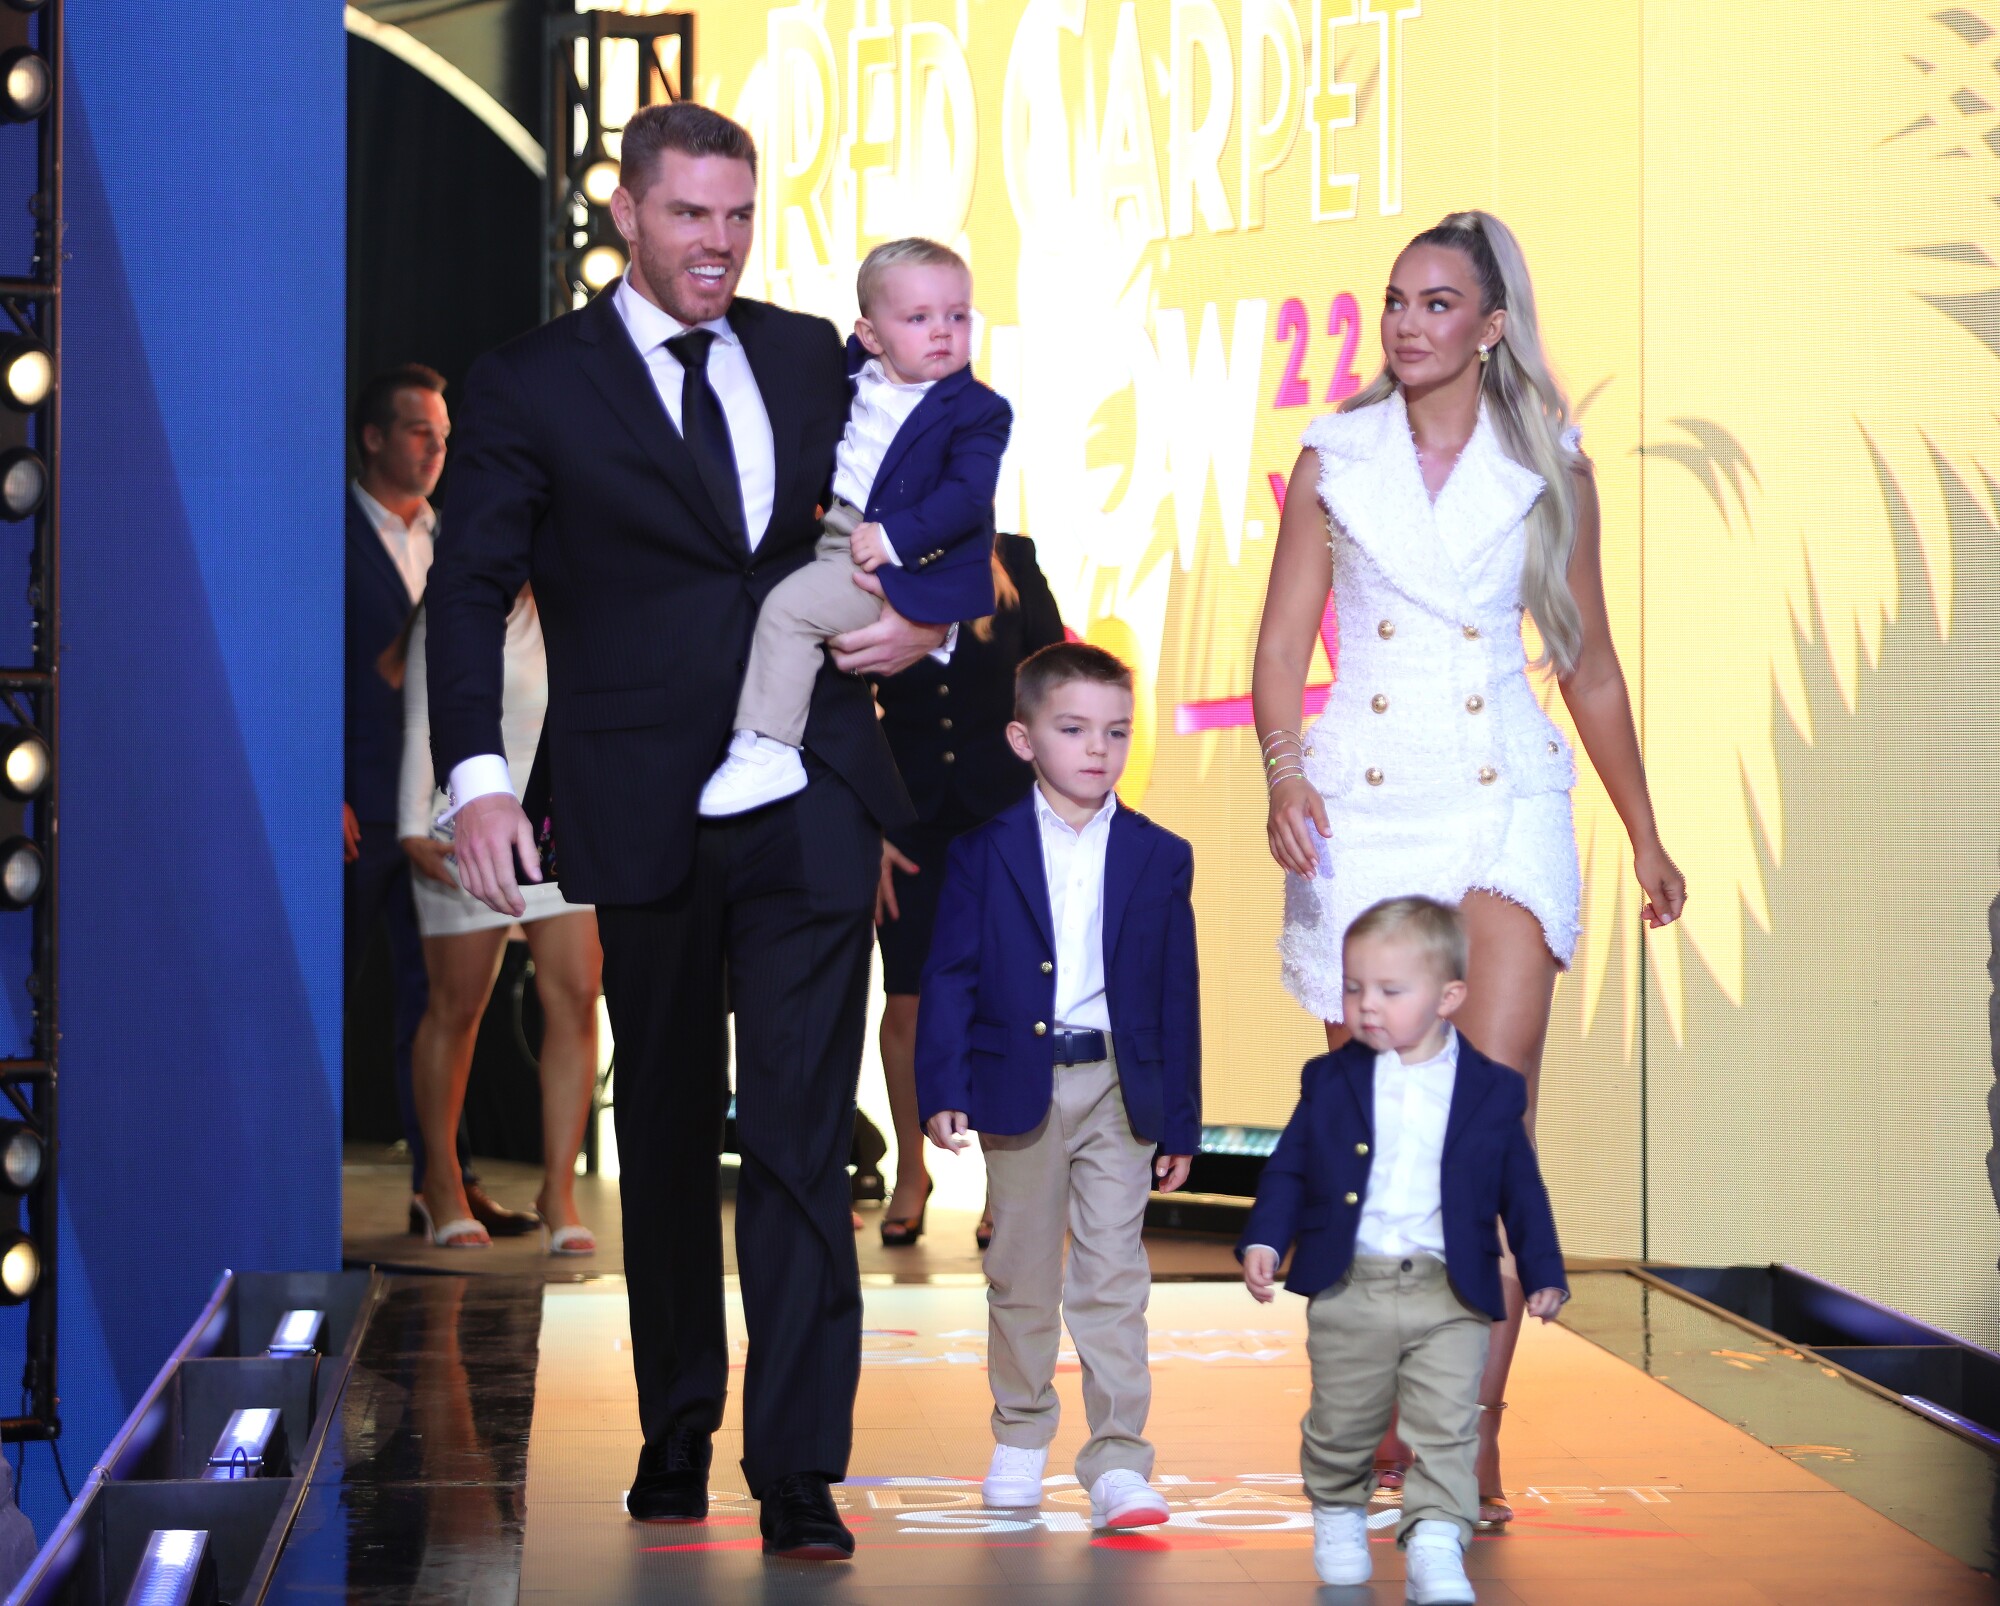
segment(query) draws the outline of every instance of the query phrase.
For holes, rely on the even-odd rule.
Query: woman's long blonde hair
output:
[[[1438,246],[1460,251],[1471,264],[1479,284],[1483,311],[1506,310],[1505,333],[1481,371],[1482,396],[1507,456],[1540,475],[1547,487],[1527,515],[1527,548],[1522,578],[1522,596],[1545,645],[1542,659],[1561,677],[1574,669],[1582,646],[1582,619],[1566,575],[1576,541],[1577,507],[1571,473],[1584,459],[1564,441],[1570,421],[1568,401],[1552,373],[1543,348],[1529,271],[1517,237],[1498,218],[1482,211],[1455,212],[1409,241],[1410,246]],[[1370,383],[1343,404],[1344,411],[1385,401],[1398,387],[1386,363]]]

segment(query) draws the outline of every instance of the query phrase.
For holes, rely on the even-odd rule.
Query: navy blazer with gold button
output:
[[[934,624],[950,624],[989,616],[995,607],[990,558],[994,532],[994,499],[1000,464],[1010,434],[1012,414],[1008,402],[973,377],[969,366],[936,382],[906,418],[887,449],[870,490],[864,518],[883,525],[902,564],[886,564],[876,572],[889,603],[908,620]],[[852,336],[846,349],[850,384],[870,356]]]
[[[1551,1207],[1525,1126],[1526,1082],[1519,1073],[1488,1059],[1461,1035],[1440,1174],[1447,1274],[1459,1297],[1498,1321],[1504,1318],[1497,1222],[1504,1220],[1524,1290],[1568,1287]],[[1333,1053],[1313,1058],[1304,1066],[1300,1100],[1261,1176],[1257,1198],[1237,1248],[1238,1259],[1252,1244],[1272,1247],[1282,1256],[1296,1242],[1285,1287],[1308,1298],[1340,1282],[1350,1268],[1374,1159],[1374,1051],[1355,1039]]]
[[[925,1120],[942,1110],[965,1110],[973,1130],[1004,1136],[1032,1131],[1048,1113],[1054,1090],[1054,934],[1041,842],[1032,793],[953,841],[919,1002],[915,1064],[920,1111]],[[1194,1154],[1200,1139],[1200,1033],[1198,964],[1191,902],[1192,850],[1185,840],[1122,805],[1111,814],[1103,890],[1104,967],[1113,1052],[1131,1129],[1169,1155]]]

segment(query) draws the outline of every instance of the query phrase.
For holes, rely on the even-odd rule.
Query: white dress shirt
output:
[[[856,374],[856,392],[843,438],[837,447],[833,493],[858,508],[865,510],[884,459],[899,430],[937,381],[902,384],[889,379],[879,359],[871,359]],[[886,520],[879,521],[890,561],[901,567]]]
[[[1445,1045],[1434,1058],[1406,1065],[1393,1050],[1377,1054],[1374,1070],[1374,1161],[1357,1231],[1356,1250],[1361,1253],[1395,1256],[1428,1255],[1442,1261],[1445,1257],[1441,1197],[1441,1165],[1458,1058],[1457,1032],[1447,1024]]]
[[[1038,784],[1032,788],[1055,939],[1055,986],[1054,1025],[1079,1029],[1110,1030],[1105,978],[1103,912],[1106,852],[1117,801],[1115,793],[1108,794],[1102,807],[1078,832],[1053,810]]]
[[[427,501],[421,500],[415,517],[407,523],[376,500],[355,481],[350,486],[356,502],[374,529],[403,580],[412,605],[421,599],[434,553],[435,512]]]

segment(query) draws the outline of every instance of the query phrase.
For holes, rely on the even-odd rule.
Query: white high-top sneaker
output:
[[[1424,1519],[1417,1523],[1405,1547],[1407,1570],[1406,1601],[1414,1606],[1471,1606],[1477,1599],[1464,1569],[1462,1536],[1456,1525],[1440,1519]]]
[[[1330,1585],[1353,1585],[1367,1582],[1373,1576],[1365,1507],[1350,1505],[1315,1505],[1313,1509],[1314,1548],[1313,1555],[1316,1572],[1323,1583]]]
[[[1092,1527],[1096,1529],[1150,1526],[1166,1522],[1170,1514],[1166,1501],[1135,1470],[1114,1469],[1098,1476],[1090,1491]]]
[[[702,817],[725,817],[774,803],[804,790],[808,781],[798,749],[746,729],[734,733],[726,758],[703,787],[697,809]]]
[[[1030,1449],[996,1444],[988,1471],[981,1485],[982,1501],[987,1508],[1035,1508],[1040,1506],[1044,1487],[1043,1483],[1048,1453],[1046,1447]]]

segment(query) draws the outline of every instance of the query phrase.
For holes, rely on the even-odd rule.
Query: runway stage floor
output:
[[[740,1469],[736,1401],[717,1445],[710,1523],[688,1528],[633,1525],[620,1504],[638,1449],[621,1279],[546,1286],[526,1473],[519,1595],[525,1601],[805,1602],[1193,1606],[1315,1601],[1327,1606],[1403,1600],[1391,1506],[1376,1507],[1376,1581],[1340,1591],[1316,1585],[1297,1466],[1298,1424],[1308,1389],[1302,1302],[1288,1296],[1259,1308],[1232,1282],[1160,1283],[1152,1301],[1156,1478],[1174,1512],[1165,1528],[1118,1538],[1088,1532],[1087,1495],[1067,1476],[1084,1428],[1073,1362],[1058,1379],[1065,1412],[1039,1512],[983,1510],[976,1485],[988,1455],[984,1293],[976,1277],[950,1277],[919,1285],[873,1279],[865,1291],[867,1334],[851,1478],[837,1493],[860,1545],[853,1565],[765,1562]],[[1558,1326],[1526,1333],[1512,1379],[1505,1445],[1517,1520],[1504,1534],[1476,1541],[1468,1567],[1487,1606],[1655,1606],[1879,1606],[1996,1600],[1994,1581],[1821,1477],[1813,1468],[1853,1464],[1864,1452],[1830,1438],[1774,1450],[1593,1341]],[[1611,1272],[1579,1275],[1579,1317],[1619,1330],[1632,1280]],[[1941,1452],[1906,1471],[1913,1481],[1956,1478],[1952,1436],[1922,1423]],[[1716,1364],[1715,1335],[1682,1323],[1687,1365]],[[1985,1502],[1986,1491],[1933,1483],[1926,1506]],[[732,1329],[741,1358],[740,1307],[731,1295]]]

